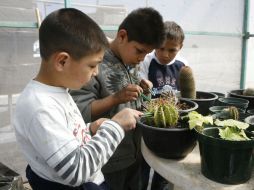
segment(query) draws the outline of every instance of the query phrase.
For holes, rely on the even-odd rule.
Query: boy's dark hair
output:
[[[72,58],[78,60],[87,55],[91,54],[96,53],[107,48],[108,46],[108,42],[105,35],[98,25],[89,17],[85,14],[77,9],[69,8],[64,8],[53,12],[46,17],[43,21],[40,27],[39,32],[39,36],[40,52],[42,59],[47,60],[53,53],[63,51],[69,53]]]
[[[129,14],[127,16],[120,25],[118,31],[124,28],[127,32],[128,37],[128,41],[135,41],[139,43],[153,46],[155,48],[159,48],[163,42],[165,38],[164,26],[162,17],[159,12],[152,8],[140,8],[133,11]]]
[[[183,31],[181,27],[176,23],[172,21],[166,21],[164,24],[165,29],[166,39],[177,41],[182,44],[184,40],[185,36]]]

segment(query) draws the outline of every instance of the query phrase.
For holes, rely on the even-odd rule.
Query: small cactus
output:
[[[248,96],[254,96],[254,88],[248,88],[243,91],[243,95]]]
[[[175,127],[178,121],[179,115],[178,110],[174,103],[167,99],[159,98],[160,99],[155,99],[149,102],[147,106],[146,113],[148,117],[146,117],[146,121],[149,125],[153,125],[151,124],[154,123],[156,127],[166,128],[167,127]]]
[[[239,113],[238,109],[234,106],[230,106],[230,107],[224,109],[219,113],[216,115],[220,118],[227,119],[229,119],[239,120]]]
[[[185,98],[189,98],[194,99],[196,98],[196,93],[195,82],[192,70],[189,66],[185,66],[181,68],[179,75],[179,84],[181,95],[181,97]]]

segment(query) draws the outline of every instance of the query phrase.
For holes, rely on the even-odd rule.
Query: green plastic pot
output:
[[[253,154],[254,140],[242,141],[232,141],[220,139],[218,127],[208,127],[203,130],[203,134],[197,133],[199,145],[200,154],[201,158],[201,171],[204,176],[210,179],[220,183],[227,184],[239,184],[244,183],[250,179],[252,171],[253,161]],[[247,131],[245,131],[248,137],[254,137],[254,134]]]
[[[226,97],[224,98],[220,98],[218,99],[220,107],[221,106],[234,106],[243,110],[245,111],[243,112],[245,112],[248,106],[249,102],[248,100],[240,98],[230,97]]]

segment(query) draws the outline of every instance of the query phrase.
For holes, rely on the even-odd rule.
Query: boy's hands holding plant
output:
[[[143,113],[133,109],[127,108],[125,108],[116,114],[111,120],[119,124],[125,131],[133,129],[136,127],[136,122],[137,120]],[[90,124],[90,131],[92,135],[96,134],[96,133],[98,129],[104,121],[109,120],[108,118],[101,118],[95,121]]]
[[[142,92],[143,94],[143,90],[139,85],[133,84],[129,84],[127,85],[119,91],[114,94],[113,96],[116,102],[120,103],[119,104],[137,100],[137,99]]]
[[[152,82],[146,79],[142,79],[140,82],[140,85],[143,90],[143,92],[145,95],[149,95],[151,92],[151,90],[153,86]]]

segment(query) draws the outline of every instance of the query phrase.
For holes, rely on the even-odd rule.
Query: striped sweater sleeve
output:
[[[124,137],[124,132],[122,128],[116,123],[110,120],[108,120],[103,122],[95,135],[85,144],[81,146],[77,146],[77,143],[69,142],[47,160],[47,162],[57,173],[62,179],[64,183],[73,186],[78,186],[87,181],[96,172],[102,168],[102,167],[109,159],[114,152],[118,145]],[[66,158],[60,159],[63,154],[61,154],[67,150],[71,150]]]

